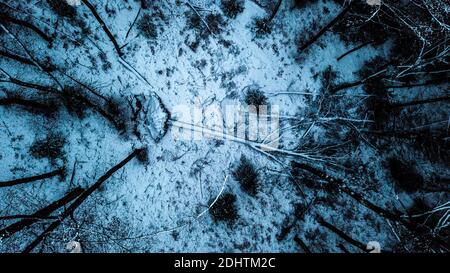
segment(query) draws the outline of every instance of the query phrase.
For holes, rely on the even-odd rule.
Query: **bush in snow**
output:
[[[225,193],[216,201],[209,211],[212,217],[215,222],[220,221],[225,222],[230,225],[234,224],[238,216],[236,205],[236,198],[234,194],[229,193]]]
[[[158,35],[156,26],[153,22],[152,18],[149,14],[145,14],[139,21],[137,25],[137,28],[142,35],[146,38],[151,39],[156,39]]]
[[[62,134],[58,133],[50,133],[43,139],[36,140],[29,149],[32,156],[39,159],[43,158],[47,158],[52,164],[56,164],[58,159],[65,160],[65,155],[63,150],[66,143],[66,139]]]
[[[248,105],[252,105],[257,107],[261,105],[267,105],[267,98],[259,89],[255,88],[249,88],[245,96],[245,103]]]
[[[258,173],[257,172],[253,164],[244,156],[242,156],[239,163],[238,167],[236,169],[233,174],[235,178],[240,184],[242,190],[252,196],[256,195],[258,187],[259,181]]]
[[[188,20],[188,23],[189,27],[196,29],[198,33],[201,38],[205,38],[210,37],[208,36],[212,34],[216,35],[221,33],[225,24],[225,22],[221,14],[209,14],[202,20],[196,13],[192,13],[192,14]]]
[[[61,16],[71,18],[71,19],[75,18],[75,17],[77,13],[75,8],[67,3],[66,1],[56,0],[47,0],[47,2],[52,10],[57,14]]]
[[[138,161],[144,165],[148,165],[149,161],[149,156],[148,151],[145,147],[138,152],[138,153],[136,157]]]
[[[221,6],[222,10],[227,17],[232,18],[236,18],[238,14],[242,13],[244,9],[244,1],[242,0],[221,0]]]
[[[257,38],[258,37],[262,37],[268,34],[271,34],[272,30],[272,28],[269,22],[264,18],[255,18],[253,21],[252,25],[252,29],[255,33]]]

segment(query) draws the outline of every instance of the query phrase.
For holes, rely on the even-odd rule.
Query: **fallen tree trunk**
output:
[[[50,178],[57,176],[62,176],[64,173],[64,169],[63,168],[47,173],[38,175],[24,178],[21,178],[9,181],[0,182],[0,188],[5,187],[9,187],[32,182]]]
[[[319,224],[326,228],[330,230],[337,235],[352,245],[360,249],[364,252],[368,252],[368,251],[365,244],[354,239],[349,236],[344,232],[322,218],[320,217],[318,220]]]
[[[448,96],[443,96],[445,97],[431,98],[433,99],[418,100],[409,102],[397,103],[393,103],[389,106],[392,108],[401,108],[410,106],[414,106],[419,105],[433,103],[437,102],[450,101],[450,97]]]
[[[417,83],[401,85],[396,85],[386,86],[386,88],[392,89],[396,89],[409,88],[426,86],[433,85],[437,85],[447,83],[450,81],[450,78],[448,77],[443,77],[445,78],[441,78],[429,80],[422,83]]]
[[[101,26],[104,31],[110,40],[113,44],[115,49],[120,57],[123,56],[123,53],[114,36],[110,31],[105,23],[97,12],[94,6],[87,0],[82,0],[82,1],[89,9],[95,18]]]
[[[0,99],[0,106],[9,106],[14,105],[32,109],[40,112],[45,114],[50,113],[56,109],[53,109],[51,105],[47,104],[44,104],[36,101],[23,99],[21,98],[2,98],[4,99]]]
[[[349,11],[352,6],[353,1],[352,3],[348,4],[338,15],[325,26],[315,35],[308,41],[299,48],[299,51],[303,51],[313,44],[315,42],[327,31],[341,19],[343,18],[345,14]]]
[[[128,156],[118,164],[113,167],[97,180],[98,181],[84,191],[69,207],[61,213],[57,220],[53,222],[38,236],[23,250],[23,253],[28,253],[32,251],[36,246],[62,223],[68,216],[72,215],[77,208],[94,192],[109,178],[116,172],[123,167],[130,161],[140,153],[142,149],[135,150]]]
[[[56,219],[56,217],[54,216],[50,216],[38,217],[31,215],[24,215],[18,214],[20,215],[12,215],[4,216],[0,216],[0,220],[5,220],[22,219],[36,219],[41,220],[52,219]]]
[[[362,44],[354,48],[353,48],[339,56],[337,59],[337,61],[339,61],[348,55],[368,45],[373,43],[373,41],[369,41],[369,42],[362,43]]]
[[[15,223],[8,226],[0,231],[0,239],[5,239],[20,231],[29,226],[43,219],[48,219],[51,213],[52,213],[58,209],[69,203],[81,194],[84,191],[80,188],[76,188],[71,191],[62,198],[41,209],[25,218]],[[6,216],[5,219],[8,219],[8,216]]]
[[[382,217],[387,219],[401,224],[409,230],[417,235],[422,236],[427,240],[434,242],[438,246],[446,250],[450,248],[445,240],[438,236],[431,235],[429,231],[426,227],[422,226],[410,221],[398,214],[385,209],[376,205],[368,200],[359,193],[356,192],[346,185],[344,180],[338,179],[331,176],[323,171],[313,167],[307,164],[301,163],[293,162],[293,166],[307,171],[328,182],[332,188],[345,193],[353,199],[376,213]]]
[[[41,91],[48,93],[61,93],[56,89],[54,88],[49,86],[45,86],[38,84],[26,82],[22,81],[12,77],[8,77],[8,80],[0,80],[0,82],[3,82],[10,83],[24,87]]]
[[[268,23],[269,23],[273,20],[277,13],[281,5],[282,1],[283,0],[278,0],[278,1],[274,9],[271,14],[271,16],[265,21]]]
[[[10,53],[6,51],[0,50],[0,56],[2,56],[19,62],[23,64],[35,66],[34,62],[24,57],[11,53]]]
[[[7,22],[9,22],[29,29],[36,33],[36,34],[49,43],[50,43],[54,40],[53,39],[37,27],[29,22],[14,18],[5,14],[1,14],[0,16],[0,20]]]
[[[308,247],[298,236],[297,234],[294,238],[294,241],[302,248],[305,253],[311,253],[310,249]]]

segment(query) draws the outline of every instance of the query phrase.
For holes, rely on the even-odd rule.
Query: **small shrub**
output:
[[[188,21],[188,26],[197,30],[199,35],[201,38],[205,38],[209,37],[212,33],[215,34],[219,34],[222,32],[222,28],[225,24],[225,22],[221,14],[211,14],[207,15],[204,19],[204,23],[203,21],[196,13],[192,13]],[[208,28],[205,24],[205,21],[208,26]]]
[[[258,173],[257,172],[253,164],[244,156],[242,156],[240,160],[240,162],[233,174],[235,178],[240,184],[241,187],[243,191],[250,195],[254,196],[257,192],[259,181]]]
[[[221,6],[222,10],[226,16],[233,19],[237,17],[237,15],[243,12],[244,10],[244,1],[242,0],[221,0]]]
[[[139,150],[136,157],[139,162],[145,165],[148,165],[149,161],[149,157],[148,150],[147,148],[143,148]]]
[[[70,18],[72,19],[76,17],[77,13],[75,8],[67,3],[66,1],[56,0],[47,0],[47,2],[52,10],[57,14],[61,16]]]
[[[408,165],[396,158],[391,158],[388,163],[391,174],[396,183],[396,186],[400,189],[410,193],[418,190],[424,187],[424,183],[423,179],[411,165]]]
[[[153,0],[140,0],[141,6],[141,8],[145,10],[145,9],[149,9],[151,6],[152,8]]]
[[[30,152],[33,157],[40,159],[45,158],[49,159],[52,164],[55,164],[57,159],[65,160],[65,155],[63,150],[66,143],[65,137],[58,133],[51,133],[44,138],[45,139],[36,140],[30,148]]]
[[[155,24],[153,22],[153,18],[149,14],[145,14],[139,21],[137,25],[137,28],[144,37],[150,39],[156,39],[158,35],[157,28]]]
[[[414,35],[406,32],[402,32],[397,34],[393,42],[393,45],[390,52],[393,59],[398,61],[398,63],[402,63],[406,62],[407,63],[413,58],[417,58],[421,51],[422,46],[422,42]]]
[[[214,34],[219,34],[222,30],[222,26],[226,25],[225,24],[225,22],[223,18],[220,14],[211,14],[207,15],[205,20],[207,23],[209,27]]]
[[[272,30],[271,24],[264,18],[255,18],[253,22],[252,29],[255,33],[257,38],[258,37],[262,37],[268,34],[271,34]]]
[[[226,193],[219,197],[219,198],[210,209],[209,211],[211,215],[213,220],[216,222],[221,221],[233,226],[238,217],[238,214],[236,206],[236,198],[234,194]]]
[[[102,68],[105,72],[112,68],[112,66],[111,61],[110,63],[107,57],[106,53],[102,52],[101,51],[98,55],[98,56],[102,62],[103,64],[102,63]]]
[[[247,92],[245,96],[245,101],[247,105],[252,105],[257,107],[261,105],[267,105],[267,98],[259,89],[255,88],[250,88]]]

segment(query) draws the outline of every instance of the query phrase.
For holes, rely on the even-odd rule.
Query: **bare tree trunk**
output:
[[[332,20],[325,26],[315,35],[308,41],[299,48],[299,51],[303,51],[313,44],[315,42],[327,31],[341,19],[343,18],[345,14],[349,11],[352,6],[353,1],[346,7]]]
[[[64,171],[62,168],[51,172],[39,175],[13,180],[10,181],[0,182],[0,188],[5,187],[9,187],[18,185],[32,182],[50,178],[63,175]]]
[[[113,44],[115,49],[120,57],[123,56],[123,53],[114,36],[110,31],[105,23],[99,15],[96,10],[94,6],[87,0],[82,0],[82,1],[90,10],[93,15],[101,26],[104,31],[107,35],[110,40]]]
[[[61,213],[57,220],[53,222],[37,237],[23,250],[23,253],[28,253],[32,251],[36,246],[62,223],[68,216],[72,215],[75,210],[94,192],[109,178],[116,172],[123,167],[130,161],[140,152],[143,151],[140,149],[135,150],[128,156],[118,164],[109,170],[102,176],[96,182],[86,190],[65,210]]]
[[[386,86],[386,88],[397,89],[406,88],[419,87],[423,86],[436,85],[445,83],[449,82],[450,78],[449,77],[445,77],[443,78],[435,79],[426,81],[422,83],[411,84],[403,85],[398,85]]]
[[[0,56],[2,56],[19,62],[23,64],[30,65],[36,66],[35,65],[31,60],[30,60],[21,56],[7,52],[7,51],[0,50]]]
[[[15,105],[20,106],[38,111],[40,113],[45,113],[43,114],[51,113],[51,111],[55,110],[50,105],[37,102],[38,101],[26,100],[21,98],[17,98],[13,97],[15,98],[8,98],[0,99],[0,106],[8,106]]]
[[[418,100],[409,102],[399,103],[390,104],[390,107],[393,108],[400,108],[404,107],[413,106],[431,103],[447,101],[450,101],[450,97],[448,96],[443,96],[445,97],[431,98],[433,99]]]
[[[322,218],[320,217],[318,220],[319,224],[326,228],[330,230],[337,235],[349,243],[356,247],[360,249],[364,252],[368,252],[367,248],[366,250],[366,245],[354,239],[349,236],[344,232],[333,225],[329,223]]]
[[[308,247],[298,236],[297,234],[294,238],[294,241],[302,248],[305,253],[311,253],[310,249]]]
[[[28,217],[8,226],[0,231],[0,239],[4,239],[9,237],[15,233],[20,231],[29,226],[43,219],[47,219],[50,215],[52,213],[58,209],[69,203],[81,194],[84,191],[80,188],[76,188],[71,191],[62,198],[39,210],[33,214]],[[7,215],[5,218],[8,219]]]
[[[9,16],[5,14],[1,14],[0,16],[0,20],[3,21],[12,23],[29,29],[35,32],[36,34],[49,43],[50,43],[54,40],[53,39],[37,27],[34,25],[26,21],[20,20]]]
[[[267,23],[269,23],[273,20],[277,13],[281,5],[282,1],[283,0],[278,0],[278,1],[274,9],[271,14],[271,16],[267,19]]]
[[[420,236],[424,236],[428,240],[432,241],[438,246],[445,249],[449,249],[448,243],[440,237],[429,234],[429,230],[422,226],[416,224],[407,220],[399,215],[376,205],[365,198],[359,193],[358,193],[347,186],[344,181],[333,177],[322,171],[309,165],[303,163],[299,163],[293,162],[294,166],[305,170],[313,174],[330,183],[330,185],[339,190],[345,193],[352,198],[358,202],[376,213],[381,216],[392,221],[397,222],[401,224],[411,231]]]
[[[356,47],[351,49],[343,54],[337,58],[337,61],[339,61],[348,55],[368,45],[373,43],[373,41],[368,41],[370,42],[366,42]]]

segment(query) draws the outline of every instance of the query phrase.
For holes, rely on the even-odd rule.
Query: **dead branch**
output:
[[[353,82],[340,84],[328,91],[332,94],[338,93],[337,92],[339,91],[354,87],[356,87],[364,84],[369,80],[373,79],[380,76],[381,75],[385,74],[387,70],[387,67],[391,64],[389,63],[385,65],[380,69],[380,70],[365,78],[364,79]],[[380,81],[384,79],[381,78],[380,79],[376,79]]]
[[[20,80],[12,77],[8,75],[8,76],[7,80],[0,80],[0,83],[4,82],[5,83],[11,83],[16,85],[33,89],[46,92],[47,93],[59,93],[59,91],[53,87],[45,86],[38,84],[26,82]]]
[[[200,19],[204,25],[205,25],[208,30],[212,35],[214,38],[215,34],[211,29],[207,23],[203,18],[195,7],[188,1],[184,2],[193,10]]]
[[[48,69],[48,68],[40,64],[38,61],[32,54],[29,50],[16,35],[11,32],[5,27],[3,23],[0,23],[1,28],[14,40],[19,44],[30,59],[36,66],[40,68],[42,72],[46,73],[60,88],[62,91],[63,87],[62,85],[59,81]]]
[[[67,77],[76,83],[83,88],[87,90],[91,93],[100,98],[106,102],[111,102],[111,100],[107,98],[92,88],[78,80],[67,73],[63,71],[59,70],[57,71],[59,72]]]
[[[441,84],[448,83],[450,79],[449,77],[443,77],[445,78],[434,79],[426,81],[422,83],[418,83],[403,85],[396,85],[386,86],[386,88],[395,89],[410,88],[415,87],[419,87],[433,85],[437,85]]]
[[[130,27],[127,32],[125,38],[126,39],[127,39],[130,33],[137,21],[139,17],[142,10],[142,7],[140,7],[138,12],[134,20],[130,26]]]

